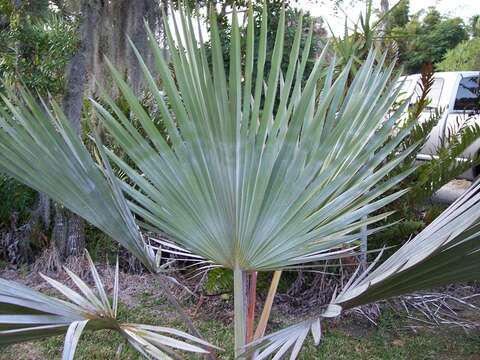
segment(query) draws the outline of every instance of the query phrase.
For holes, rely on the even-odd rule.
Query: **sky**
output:
[[[472,16],[476,14],[480,14],[480,0],[410,0],[410,13],[414,13],[434,5],[440,13],[454,16],[458,16],[467,20]],[[344,33],[345,15],[341,10],[336,13],[333,8],[333,1],[329,0],[323,0],[323,4],[317,4],[312,1],[306,0],[298,0],[296,6],[309,11],[314,16],[322,16],[332,29],[335,34],[340,35]],[[354,5],[351,4],[352,0],[344,0],[343,10],[352,20],[356,20],[361,12],[365,12],[365,1],[353,1]],[[380,0],[373,0],[373,8],[379,8]],[[390,7],[398,2],[397,0],[390,0]]]
[[[310,0],[298,0],[290,2],[295,6],[309,11],[313,16],[317,17],[321,16],[330,26],[335,35],[343,35],[344,31],[345,19],[345,12],[352,21],[348,24],[353,26],[353,21],[358,20],[360,13],[365,13],[365,0],[343,0],[342,10],[334,11],[334,0],[317,0],[317,2]],[[476,14],[480,14],[480,0],[410,0],[410,14],[427,9],[431,6],[435,6],[442,14],[453,16],[458,16],[465,19],[466,23],[470,17]],[[209,35],[204,24],[202,24],[202,30],[204,39],[208,39]],[[377,10],[380,6],[380,0],[373,0],[373,8]],[[400,0],[389,0],[390,8]],[[175,12],[175,16],[178,22],[180,22],[179,12]],[[174,23],[170,17],[169,23]]]

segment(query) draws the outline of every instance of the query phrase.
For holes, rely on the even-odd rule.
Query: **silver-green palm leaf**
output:
[[[19,98],[11,90],[9,99],[1,94],[2,103],[0,107],[0,170],[16,178],[27,185],[46,194],[97,227],[127,248],[150,270],[156,271],[156,267],[153,252],[145,242],[125,201],[118,182],[107,163],[103,167],[93,160],[88,150],[74,131],[69,121],[56,103],[52,103],[51,111],[45,104],[40,105],[31,93],[22,90]]]
[[[182,24],[167,32],[174,77],[152,33],[150,38],[162,89],[137,53],[148,89],[154,98],[166,130],[165,136],[117,71],[112,67],[113,76],[141,129],[137,128],[108,95],[104,95],[102,105],[94,101],[98,117],[117,143],[129,157],[131,166],[97,142],[103,165],[94,161],[76,135],[59,107],[53,104],[53,111],[37,104],[30,94],[22,92],[21,100],[13,101],[3,98],[5,107],[0,114],[0,169],[32,187],[47,194],[111,236],[132,252],[152,271],[156,271],[154,251],[143,239],[130,211],[137,215],[146,227],[162,230],[178,245],[219,265],[245,270],[271,270],[326,258],[330,250],[356,241],[359,227],[384,218],[388,213],[365,218],[402,195],[401,191],[382,196],[408,174],[403,174],[386,182],[380,182],[408,153],[401,154],[391,162],[384,161],[408,130],[391,139],[391,128],[402,112],[402,107],[389,117],[384,117],[398,95],[392,66],[384,66],[384,61],[373,50],[353,80],[349,78],[349,66],[337,75],[334,58],[328,65],[326,48],[309,74],[304,74],[312,37],[310,30],[304,48],[300,48],[302,33],[301,18],[290,54],[290,62],[285,75],[281,69],[285,23],[284,11],[279,23],[270,70],[265,74],[267,11],[265,6],[259,44],[255,44],[254,20],[250,9],[245,46],[242,50],[237,15],[233,16],[229,75],[225,71],[215,13],[211,11],[211,58],[207,57],[206,45],[195,34],[190,16],[180,11]],[[107,157],[130,178],[128,182],[121,182],[113,174]]]
[[[16,282],[0,279],[0,346],[29,341],[65,334],[64,348],[61,360],[72,360],[80,337],[84,330],[94,331],[108,329],[119,332],[130,344],[147,358],[164,359],[171,359],[170,355],[177,357],[175,350],[206,354],[213,346],[200,339],[178,330],[165,327],[139,324],[123,323],[117,320],[119,291],[119,269],[117,260],[112,300],[110,301],[101,279],[90,257],[87,252],[87,258],[90,264],[91,273],[95,283],[95,290],[91,289],[83,280],[66,268],[65,270],[79,291],[74,290],[59,282],[46,276],[41,275],[48,283],[65,297],[68,301],[60,300],[31,289]]]
[[[205,45],[195,35],[190,17],[181,11],[181,26],[174,26],[175,37],[168,31],[174,78],[152,34],[150,38],[163,88],[159,88],[140,57],[140,62],[150,91],[156,100],[168,135],[163,137],[132,91],[112,67],[114,77],[142,129],[138,130],[107,95],[107,107],[95,103],[99,117],[109,132],[136,166],[130,166],[110,151],[110,158],[131,179],[122,185],[130,200],[130,207],[148,226],[165,231],[175,243],[224,267],[246,270],[271,270],[325,258],[329,250],[357,240],[356,232],[363,224],[376,222],[388,214],[361,219],[402,195],[402,191],[381,197],[407,174],[378,185],[379,181],[400,162],[405,154],[388,163],[383,161],[405,134],[391,139],[391,128],[401,113],[402,108],[386,120],[385,115],[397,96],[391,66],[384,69],[383,62],[373,51],[350,85],[348,67],[334,78],[335,60],[327,64],[325,49],[304,83],[305,68],[311,37],[310,32],[305,49],[300,50],[301,25],[297,31],[288,69],[283,75],[280,65],[285,27],[283,13],[279,25],[270,72],[264,76],[267,13],[265,8],[259,44],[254,44],[253,17],[249,17],[245,46],[242,50],[236,13],[233,17],[229,75],[226,75],[215,15],[211,14],[211,60],[207,56]],[[258,56],[258,65],[253,78],[253,60]]]

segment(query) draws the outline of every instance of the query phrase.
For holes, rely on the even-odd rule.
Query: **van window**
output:
[[[454,106],[454,110],[459,111],[476,111],[480,110],[480,92],[479,85],[480,77],[476,76],[472,76],[470,77],[463,77],[460,82],[457,92]]]
[[[444,79],[439,77],[438,77],[436,78],[435,78],[429,93],[427,97],[431,100],[430,101],[429,107],[435,107],[433,108],[439,107],[440,103],[440,100],[444,83]],[[412,103],[415,103],[421,95],[422,92],[421,87],[421,80],[419,80],[416,86],[414,91],[414,95],[412,99]]]
[[[402,85],[400,92],[403,93],[408,92],[409,89],[412,82],[412,80],[410,79],[405,79],[407,80],[397,82],[397,85]]]

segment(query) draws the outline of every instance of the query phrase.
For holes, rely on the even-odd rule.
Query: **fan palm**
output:
[[[312,37],[311,30],[307,36],[306,47],[301,48],[302,26],[300,18],[286,73],[282,73],[280,63],[284,49],[285,16],[282,12],[276,36],[270,73],[264,73],[267,42],[267,10],[265,6],[259,37],[259,44],[255,44],[254,21],[250,8],[244,43],[241,38],[237,15],[233,12],[229,67],[226,74],[215,12],[210,10],[211,56],[207,56],[200,25],[197,32],[187,11],[180,11],[180,25],[175,22],[167,34],[174,74],[173,76],[152,33],[150,39],[161,88],[132,43],[145,79],[145,84],[155,100],[166,131],[165,136],[118,72],[111,66],[112,74],[140,129],[134,124],[105,92],[101,103],[93,101],[98,118],[129,159],[122,159],[95,137],[99,156],[96,162],[75,134],[58,105],[38,105],[27,91],[23,91],[21,102],[3,97],[7,109],[0,110],[0,166],[5,172],[63,204],[118,241],[140,259],[151,272],[160,273],[158,248],[143,238],[139,228],[165,232],[173,244],[214,264],[234,271],[235,352],[240,357],[246,346],[245,278],[248,272],[279,270],[343,255],[354,248],[361,228],[385,218],[380,209],[403,194],[406,190],[392,191],[393,187],[408,175],[408,171],[386,181],[381,180],[414,149],[409,149],[387,163],[387,156],[409,132],[406,128],[392,138],[391,131],[406,106],[386,116],[399,93],[392,65],[385,64],[385,58],[372,51],[353,79],[349,78],[351,62],[337,74],[335,60],[327,60],[326,48],[309,74],[304,74]],[[257,346],[266,346],[269,354],[277,348],[284,352],[293,347],[292,357],[296,356],[310,328],[316,339],[320,339],[320,322],[315,319],[258,341]],[[335,301],[323,316],[338,316],[344,299],[352,304],[357,297],[374,290],[353,292],[362,282],[358,280]],[[426,272],[418,286],[436,285],[431,272]],[[111,163],[129,178],[123,182],[113,174]],[[419,243],[436,236],[437,232],[427,232]],[[401,261],[387,274],[393,276],[403,265]],[[463,224],[454,224],[454,231],[464,232]],[[431,256],[435,256],[444,243],[439,242]],[[418,247],[419,254],[427,254],[428,248]],[[407,259],[416,249],[404,251]]]

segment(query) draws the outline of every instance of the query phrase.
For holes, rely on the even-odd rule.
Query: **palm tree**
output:
[[[291,349],[294,359],[310,330],[318,342],[320,338],[320,317],[337,316],[342,309],[408,291],[466,279],[478,275],[478,214],[477,186],[429,227],[370,274],[366,273],[352,279],[321,316],[259,339],[250,346],[253,319],[246,311],[247,277],[258,271],[278,271],[317,261],[349,255],[353,252],[363,226],[370,225],[369,232],[382,230],[371,226],[389,215],[380,209],[406,192],[393,188],[414,169],[387,180],[381,180],[414,149],[409,149],[388,163],[385,159],[408,133],[408,128],[392,137],[392,129],[405,109],[405,104],[386,117],[399,92],[392,64],[385,64],[385,58],[372,51],[351,80],[349,63],[337,74],[335,60],[327,62],[326,48],[304,82],[304,73],[313,31],[308,34],[307,45],[301,50],[302,22],[300,18],[286,73],[281,72],[280,64],[284,50],[285,12],[281,14],[269,74],[264,73],[268,14],[265,6],[258,45],[254,40],[254,19],[249,9],[244,49],[235,10],[233,16],[228,75],[225,70],[215,12],[210,12],[211,40],[211,58],[207,54],[200,29],[196,32],[188,11],[180,11],[180,24],[175,23],[167,34],[173,68],[173,75],[151,33],[150,39],[161,88],[134,46],[147,86],[158,106],[166,133],[162,133],[118,71],[111,65],[112,76],[141,128],[136,128],[105,91],[102,104],[92,101],[99,119],[128,157],[128,163],[94,137],[98,154],[95,161],[75,133],[58,105],[37,104],[27,90],[21,93],[22,100],[3,98],[6,109],[0,110],[0,167],[10,175],[47,194],[115,239],[129,250],[152,272],[161,276],[159,244],[145,238],[139,228],[165,232],[174,246],[234,273],[235,355],[241,357],[245,350],[258,350],[256,358],[262,358],[278,350],[277,357]],[[115,176],[111,163],[128,177],[124,182]],[[25,307],[35,309],[33,295],[27,294]],[[0,311],[8,312],[9,299],[0,302]],[[453,262],[451,255],[464,256],[469,261]],[[8,283],[0,292],[0,296],[11,292]]]

